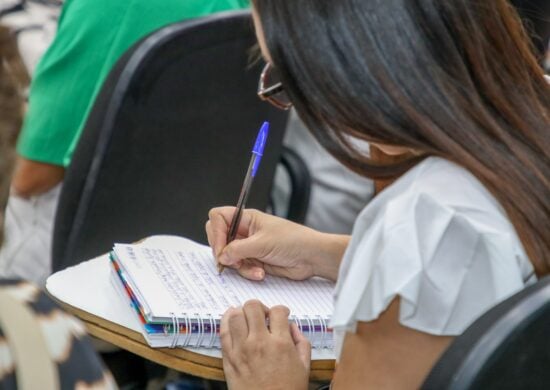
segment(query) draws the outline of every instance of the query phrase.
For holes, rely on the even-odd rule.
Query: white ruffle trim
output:
[[[533,275],[532,266],[518,244],[519,240],[501,229],[480,222],[480,218],[468,218],[468,214],[440,204],[427,194],[415,194],[418,196],[393,199],[385,206],[383,218],[364,217],[372,224],[366,226],[356,225],[356,230],[365,229],[356,244],[352,243],[343,263],[336,291],[335,311],[330,325],[339,333],[344,330],[355,331],[356,321],[371,321],[376,319],[396,297],[400,298],[399,322],[404,326],[435,335],[459,335],[477,318],[493,306],[523,288],[526,283],[526,275]]]

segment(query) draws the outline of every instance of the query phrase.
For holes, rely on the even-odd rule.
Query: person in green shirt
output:
[[[50,262],[49,258],[51,234],[56,204],[66,167],[70,164],[71,158],[96,97],[112,67],[125,51],[142,38],[155,30],[172,23],[221,11],[248,8],[248,0],[66,0],[61,14],[56,37],[38,65],[30,90],[29,106],[18,142],[16,167],[11,186],[11,194],[6,215],[6,245],[0,254],[0,276],[13,276],[24,277],[41,284],[50,273]],[[27,251],[26,255],[20,257],[17,252]]]

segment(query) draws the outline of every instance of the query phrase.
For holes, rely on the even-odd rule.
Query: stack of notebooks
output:
[[[261,282],[250,281],[240,277],[236,271],[227,268],[220,276],[210,248],[193,242],[186,250],[138,245],[116,244],[110,255],[112,268],[113,282],[131,305],[143,326],[143,334],[150,347],[197,347],[220,348],[219,331],[221,317],[228,308],[242,306],[247,300],[258,299],[268,306],[285,305],[291,310],[290,321],[294,321],[315,348],[333,348],[332,331],[328,326],[333,308],[332,301],[333,283],[316,277],[305,281],[294,281],[269,275]]]

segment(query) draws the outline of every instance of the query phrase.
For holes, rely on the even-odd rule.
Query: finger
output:
[[[214,208],[209,211],[209,223],[207,223],[207,232],[209,243],[217,259],[227,243],[227,238],[229,230],[236,208],[227,206],[223,207]],[[249,236],[249,227],[252,222],[255,210],[244,210],[238,227],[237,228],[237,238],[245,238]]]
[[[245,259],[239,264],[238,269],[239,274],[243,277],[250,280],[259,281],[263,280],[265,277],[264,265],[259,261],[252,259]]]
[[[290,326],[291,331],[291,335],[298,352],[300,359],[306,368],[309,371],[311,360],[311,345],[309,341],[300,331],[296,323],[291,323]]]
[[[248,328],[244,313],[242,308],[229,308],[222,317],[220,328],[220,338],[222,345],[222,347],[228,351],[238,348],[242,345],[248,336]]]
[[[264,272],[267,274],[290,279],[295,279],[296,277],[291,269],[284,267],[277,266],[270,264],[264,263]]]
[[[211,248],[213,256],[213,257],[217,263],[218,262],[217,257],[218,259],[218,254],[216,251],[214,244],[214,233],[211,221],[210,220],[206,222],[205,228],[207,235],[208,243]],[[240,263],[237,263],[232,267],[237,269],[240,267]]]
[[[224,215],[227,211],[225,211],[226,207],[216,208],[210,210],[208,215],[209,217],[206,228],[209,243],[216,258],[220,253],[226,245],[229,226],[226,222]]]
[[[272,307],[269,311],[269,320],[270,330],[272,334],[276,334],[282,336],[291,337],[289,324],[288,319],[290,311],[287,307],[280,305]]]
[[[212,223],[208,220],[205,225],[205,229],[207,236],[208,243],[211,248],[214,255],[215,258],[215,252],[213,246],[213,236]]]
[[[237,236],[248,237],[249,233],[249,228],[253,220],[256,210],[252,209],[244,209],[242,213],[240,222],[237,228]],[[213,209],[211,211],[220,215],[223,219],[224,223],[227,228],[226,230],[228,231],[233,219],[234,215],[236,211],[236,207],[230,206],[226,206]]]
[[[266,323],[266,317],[269,311],[267,307],[258,300],[249,300],[243,305],[243,309],[247,324],[248,328],[248,336],[258,336],[266,335],[268,331]]]
[[[220,223],[218,215],[209,213],[209,220],[206,221],[205,225],[205,229],[210,246],[212,246],[212,244],[211,239],[214,238],[214,234],[217,233],[217,232],[214,228],[212,223],[211,218],[218,219],[216,222],[216,226]],[[237,234],[236,239],[240,239],[248,237],[247,233],[249,232],[246,230]],[[222,229],[221,231],[222,233],[229,229],[229,225],[228,225],[226,230],[223,230],[223,225],[221,225]],[[226,220],[222,218],[224,222]],[[218,233],[220,229],[218,227],[218,231]],[[212,208],[211,213],[213,209]]]
[[[253,235],[243,239],[233,241],[225,247],[219,257],[220,262],[225,265],[230,265],[242,259],[263,259],[269,251],[268,245],[270,245],[269,240],[263,239],[262,235]]]

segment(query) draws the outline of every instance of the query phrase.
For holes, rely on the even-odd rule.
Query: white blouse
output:
[[[489,191],[471,174],[461,167],[443,159],[431,157],[420,163],[379,195],[361,212],[355,223],[351,241],[343,259],[335,291],[335,308],[331,323],[335,333],[336,352],[339,357],[345,331],[355,331],[356,321],[372,321],[379,317],[396,296],[400,297],[399,321],[404,326],[435,335],[459,335],[477,318],[493,306],[536,280],[533,268],[514,229],[505,212]]]

